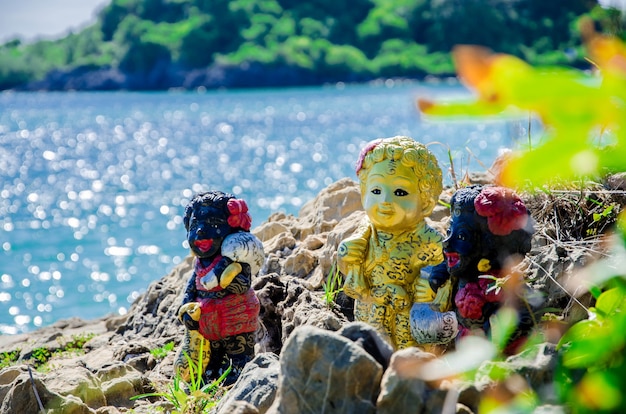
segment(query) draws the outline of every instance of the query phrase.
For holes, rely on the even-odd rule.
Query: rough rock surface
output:
[[[323,413],[375,413],[375,401],[382,374],[382,366],[360,346],[349,339],[336,333],[311,326],[301,326],[294,331],[285,344],[281,358],[278,394],[268,413],[274,414]]]
[[[388,413],[475,412],[480,393],[501,386],[493,383],[487,373],[494,369],[506,371],[525,387],[541,390],[549,403],[552,390],[550,384],[556,356],[552,344],[538,345],[535,351],[481,367],[475,382],[452,386],[449,381],[425,381],[419,368],[435,357],[416,348],[396,352],[367,325],[352,322],[352,301],[340,293],[330,304],[325,301],[322,286],[333,266],[338,243],[353,232],[364,213],[361,208],[358,185],[353,180],[343,179],[322,190],[316,198],[304,206],[297,217],[276,213],[253,231],[263,241],[267,262],[253,285],[261,304],[260,323],[255,358],[212,410],[216,413],[258,413],[371,412]],[[157,357],[150,352],[172,342],[176,350],[183,337],[183,329],[174,316],[193,265],[190,256],[161,279],[153,282],[131,307],[126,316],[110,316],[90,321],[69,319],[24,335],[0,336],[0,353],[15,353],[20,360],[0,371],[0,413],[37,413],[40,401],[47,413],[147,413],[172,410],[171,404],[159,398],[131,400],[131,396],[165,390],[172,383],[174,351]],[[587,253],[563,252],[546,238],[539,238],[524,269],[539,289],[539,300],[554,301],[555,279],[567,276],[572,269],[588,259]],[[79,353],[59,352],[75,335],[92,335]],[[438,207],[432,217],[432,225],[444,232],[448,220],[446,208]],[[51,358],[44,365],[36,362],[44,348]],[[452,194],[449,190],[440,197],[445,202]]]
[[[234,386],[232,391],[227,393],[220,401],[216,408],[217,414],[227,414],[235,412],[239,409],[238,404],[244,402],[250,405],[259,413],[266,413],[273,402],[278,388],[278,382],[280,370],[279,356],[271,352],[266,352],[257,355],[254,359],[247,364],[238,381]]]

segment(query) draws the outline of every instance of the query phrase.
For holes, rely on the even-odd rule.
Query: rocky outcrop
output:
[[[353,180],[345,179],[332,184],[302,208],[298,217],[276,213],[252,232],[263,241],[267,258],[265,265],[253,285],[261,304],[260,325],[255,358],[247,366],[237,381],[213,408],[213,413],[385,413],[476,412],[480,394],[504,385],[493,379],[492,372],[505,372],[516,381],[506,386],[522,386],[542,391],[548,400],[553,393],[550,385],[556,356],[553,345],[541,344],[535,349],[499,362],[488,361],[478,368],[475,381],[462,381],[443,372],[437,379],[435,355],[413,348],[397,352],[369,326],[352,322],[352,301],[340,293],[332,300],[325,299],[322,285],[331,271],[339,242],[353,232],[364,213],[361,208],[358,185]],[[92,321],[72,319],[23,335],[0,337],[0,352],[18,356],[16,362],[0,371],[0,413],[37,413],[42,405],[48,413],[148,413],[172,410],[172,404],[161,398],[130,399],[134,396],[166,390],[172,384],[174,355],[183,337],[183,328],[174,317],[192,268],[192,258],[187,258],[167,275],[151,284],[124,316],[112,316]],[[538,268],[557,270],[553,260],[536,252],[532,266],[526,263],[527,272]],[[445,207],[435,210],[433,226],[445,231],[447,220]],[[79,352],[68,352],[66,344],[77,336],[89,338]],[[538,287],[548,277],[533,273]],[[175,350],[159,353],[153,351],[166,348],[172,342]],[[441,196],[449,201],[449,191]]]

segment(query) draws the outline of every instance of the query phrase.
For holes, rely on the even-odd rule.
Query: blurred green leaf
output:
[[[493,361],[485,361],[478,369],[475,375],[475,381],[482,384],[486,384],[494,382],[500,382],[504,380],[510,376],[514,371],[510,365],[499,361]]]
[[[591,286],[589,289],[590,292],[595,299],[596,299],[600,296],[602,292],[600,288],[597,286]]]
[[[504,165],[499,181],[505,185],[516,186],[528,183],[538,186],[552,183],[555,179],[570,180],[605,173],[607,169],[611,171],[626,171],[626,135],[624,123],[626,119],[626,67],[617,63],[626,59],[626,47],[617,41],[591,33],[588,45],[592,55],[597,56],[602,64],[602,77],[562,67],[548,68],[536,68],[511,55],[495,54],[484,48],[473,46],[457,46],[453,53],[459,77],[477,94],[474,102],[432,102],[423,99],[418,102],[421,111],[428,116],[456,117],[489,116],[531,112],[540,118],[545,127],[545,136],[540,146],[530,151],[519,152]],[[597,138],[598,131],[609,130],[614,140],[602,146]]]
[[[603,292],[597,300],[595,307],[604,317],[611,317],[617,312],[622,312],[626,310],[625,302],[626,300],[626,293],[623,289],[619,288],[614,288],[607,291]]]
[[[620,379],[615,377],[610,371],[594,371],[586,374],[576,388],[577,394],[577,398],[581,404],[595,412],[605,411],[609,411],[613,412],[622,402],[624,398],[620,385]]]
[[[615,352],[623,347],[625,340],[622,332],[616,332],[614,322],[609,319],[601,322],[597,320],[584,320],[577,323],[570,328],[561,339],[559,346],[563,351],[563,365],[568,368],[599,368],[609,363],[616,356]]]
[[[510,337],[517,327],[518,317],[516,310],[510,307],[503,307],[490,318],[491,330],[491,340],[498,350],[501,351],[505,348]]]

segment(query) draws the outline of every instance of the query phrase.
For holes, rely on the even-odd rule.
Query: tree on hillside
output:
[[[348,2],[333,0],[313,0],[304,2],[297,0],[278,0],[278,2],[285,11],[289,11],[295,20],[298,21],[307,18],[320,22],[328,28],[328,34],[327,39],[336,44],[348,44],[352,45],[356,44],[357,37],[356,30],[357,25],[362,22],[374,6],[371,0],[352,0]]]
[[[209,66],[214,60],[215,53],[227,53],[236,50],[242,42],[241,36],[237,33],[231,34],[216,23],[216,18],[207,18],[204,22],[190,30],[188,34],[183,38],[181,46],[180,55],[181,62],[187,66],[193,68],[199,68]]]

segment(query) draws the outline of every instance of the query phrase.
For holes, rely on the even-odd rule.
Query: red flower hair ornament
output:
[[[485,187],[476,198],[474,202],[474,207],[479,215],[487,218],[488,228],[494,235],[503,236],[510,234],[512,231],[524,228],[528,220],[528,214],[527,209],[523,202],[513,190],[503,187]]]
[[[246,203],[243,199],[233,199],[228,200],[227,205],[230,215],[227,220],[229,225],[235,228],[241,228],[246,231],[249,231],[251,227],[251,218],[248,212],[248,207]]]

